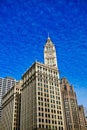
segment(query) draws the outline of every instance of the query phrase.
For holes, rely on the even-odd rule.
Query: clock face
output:
[[[52,53],[49,53],[49,55],[52,55]]]
[[[52,53],[48,53],[49,58],[51,55],[52,57]]]
[[[47,56],[48,58],[52,58],[53,57],[52,53],[51,53],[47,54]]]

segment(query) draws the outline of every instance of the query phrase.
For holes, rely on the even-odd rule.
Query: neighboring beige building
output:
[[[20,107],[21,103],[20,101],[21,97],[20,99],[21,93],[20,88],[21,90],[22,81],[20,81],[15,85],[6,93],[2,99],[2,113],[1,124],[1,128],[2,126],[1,130],[19,130],[20,128]]]
[[[36,62],[26,71],[22,77],[23,83],[22,87],[21,100],[21,117],[20,126],[20,130],[65,130],[64,127],[64,121],[62,105],[62,101],[61,97],[60,86],[59,73],[57,67],[57,59],[53,57],[56,57],[56,54],[53,43],[52,42],[48,36],[44,51],[45,58],[49,58],[50,57],[49,61],[48,61],[45,59],[45,64],[42,64],[38,62]],[[50,46],[49,47],[49,48],[46,47]]]
[[[65,124],[66,130],[80,130],[80,127],[79,122],[80,124],[79,119],[79,114],[77,101],[76,94],[74,91],[74,89],[69,83],[66,78],[62,78],[61,81],[61,88],[62,96],[63,104],[65,119]]]
[[[87,130],[86,125],[86,121],[85,117],[84,108],[81,104],[79,107],[79,114],[80,122],[81,130]]]

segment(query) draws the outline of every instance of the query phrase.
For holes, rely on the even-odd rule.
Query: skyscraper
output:
[[[22,87],[21,100],[21,114],[20,129],[23,130],[52,130],[50,129],[59,130],[64,130],[64,120],[63,115],[62,102],[60,88],[59,73],[57,67],[57,62],[55,48],[50,38],[48,37],[44,50],[44,60],[45,64],[42,64],[38,62],[36,62],[24,73],[22,77],[23,83]]]
[[[0,78],[0,119],[1,117],[1,106],[2,96],[4,96],[11,87],[14,87],[12,86],[16,84],[16,80],[10,77],[6,77],[4,78]]]
[[[7,93],[8,90],[12,87],[13,87],[13,86],[16,82],[16,80],[14,78],[10,77],[6,76],[8,77],[2,78],[0,78],[0,86],[2,89],[2,96]]]
[[[76,94],[74,91],[74,90],[73,86],[71,86],[66,78],[62,78],[61,81],[61,89],[63,104],[63,108],[65,119],[65,124],[66,130],[80,130],[80,127],[79,114],[77,101]]]

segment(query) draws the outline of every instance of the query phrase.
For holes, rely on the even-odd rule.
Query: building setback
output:
[[[80,127],[79,122],[80,124],[79,119],[79,114],[77,101],[76,94],[74,91],[74,89],[69,83],[66,78],[62,78],[61,81],[61,90],[62,94],[63,106],[64,109],[63,109],[65,117],[65,122],[66,130],[80,130]]]
[[[21,94],[20,89],[21,89],[22,81],[19,82],[15,85],[6,93],[2,99],[2,110],[1,125],[1,130],[19,130],[20,128],[20,109],[21,103],[20,101],[21,97],[20,99]]]
[[[55,49],[53,44],[50,38],[48,37],[44,50],[45,65],[38,62],[36,62],[26,71],[22,77],[23,83],[22,87],[21,100],[21,114],[20,129],[23,130],[52,130],[50,129],[59,130],[64,130],[64,120],[63,115],[62,102],[60,88],[59,73],[57,67],[57,62]]]

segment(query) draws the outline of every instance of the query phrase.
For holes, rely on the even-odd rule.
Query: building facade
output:
[[[74,89],[69,83],[66,78],[62,78],[61,81],[61,89],[63,104],[63,108],[65,119],[65,124],[66,130],[80,130],[80,127],[79,114],[77,101],[76,94],[74,91]]]
[[[82,105],[78,106],[79,108],[79,112],[80,124],[81,130],[85,130],[86,129],[87,130],[86,127],[86,119],[85,118],[84,107]]]
[[[11,77],[6,77],[1,79],[3,80],[2,84],[2,89],[3,87],[2,92],[2,96],[3,96],[7,93],[9,89],[15,85],[17,81],[13,78]]]
[[[87,126],[87,108],[85,107],[84,106],[84,110],[86,122],[86,128]]]
[[[38,62],[36,62],[26,71],[22,77],[23,83],[22,87],[21,100],[21,114],[20,129],[23,130],[64,130],[64,120],[63,115],[62,102],[60,88],[59,71],[58,73],[57,64],[56,53],[54,47],[54,46],[50,38],[48,37],[44,50],[44,58],[45,64],[42,64]],[[49,43],[49,47],[48,49],[48,45]]]
[[[20,111],[21,101],[20,99],[21,93],[20,89],[21,90],[22,81],[19,82],[15,85],[3,96],[2,101],[2,110],[1,125],[1,130],[19,130],[20,128]]]
[[[16,84],[16,80],[10,77],[6,77],[4,78],[0,78],[0,119],[1,117],[1,109],[2,105],[1,104],[2,98],[7,92],[11,87],[14,87],[12,86]]]

